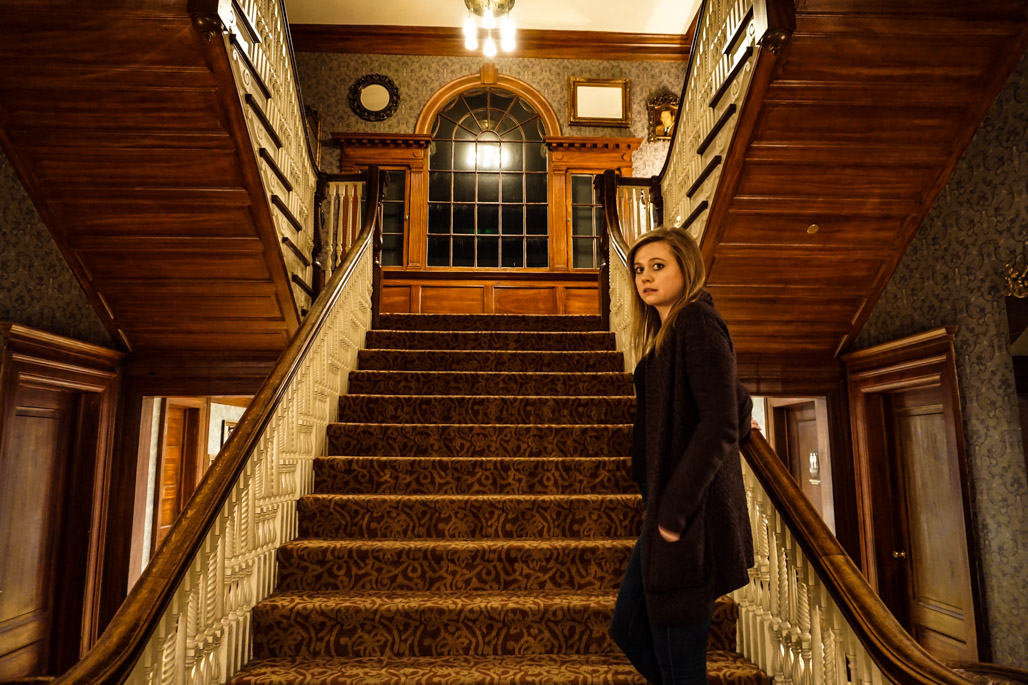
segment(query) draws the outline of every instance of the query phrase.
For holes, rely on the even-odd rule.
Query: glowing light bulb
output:
[[[465,36],[465,48],[468,50],[478,50],[478,42],[477,37],[474,32]]]
[[[497,53],[497,48],[495,42],[490,34],[485,42],[483,51],[485,56],[490,57],[494,57]]]
[[[504,19],[501,25],[501,47],[506,52],[512,51],[515,47],[515,31],[513,23],[508,15],[504,17]]]
[[[491,8],[485,10],[483,17],[482,24],[484,28],[489,29],[495,28],[496,24],[495,17],[493,13]]]
[[[463,26],[463,32],[466,37],[474,36],[477,32],[477,28],[473,17],[470,12]]]

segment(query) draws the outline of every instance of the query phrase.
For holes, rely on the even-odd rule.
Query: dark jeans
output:
[[[695,623],[683,624],[662,624],[650,622],[647,612],[643,583],[640,545],[637,541],[630,558],[615,606],[611,630],[614,641],[625,653],[635,668],[651,683],[662,685],[706,685],[706,650],[712,615],[708,614],[705,618]]]

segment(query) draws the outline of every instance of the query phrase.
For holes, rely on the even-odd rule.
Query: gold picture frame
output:
[[[569,88],[570,124],[581,126],[618,127],[629,127],[631,123],[630,94],[630,81],[626,79],[605,79],[570,77]]]
[[[648,142],[664,140],[670,140],[678,118],[679,99],[671,94],[661,94],[647,103],[648,117]]]

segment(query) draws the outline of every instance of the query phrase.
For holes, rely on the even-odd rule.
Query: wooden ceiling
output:
[[[119,344],[132,351],[169,351],[272,356],[280,352],[299,323],[277,237],[266,208],[250,201],[264,195],[225,50],[219,40],[205,41],[193,24],[187,0],[158,0],[140,4],[102,0],[0,0],[0,142],[101,319]]]
[[[733,333],[742,366],[764,367],[763,374],[796,374],[795,368],[837,367],[836,356],[852,344],[952,170],[1027,45],[1025,0],[986,0],[969,4],[931,0],[798,0],[795,33],[777,60],[764,100],[740,115],[740,131],[749,138],[727,162],[718,193],[725,201],[712,203],[703,246],[709,268],[709,289]]]

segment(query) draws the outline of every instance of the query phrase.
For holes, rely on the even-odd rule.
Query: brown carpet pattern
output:
[[[299,538],[278,549],[278,588],[252,612],[253,660],[230,681],[238,685],[279,683],[554,684],[643,683],[609,638],[610,617],[623,571],[641,524],[641,502],[628,474],[634,390],[609,333],[599,331],[599,317],[384,315],[381,330],[370,332],[347,394],[339,402],[340,421],[328,429],[329,456],[315,460],[314,492],[298,501]],[[734,652],[738,609],[725,597],[717,602],[709,647],[708,681],[728,685],[768,685],[766,676]]]

